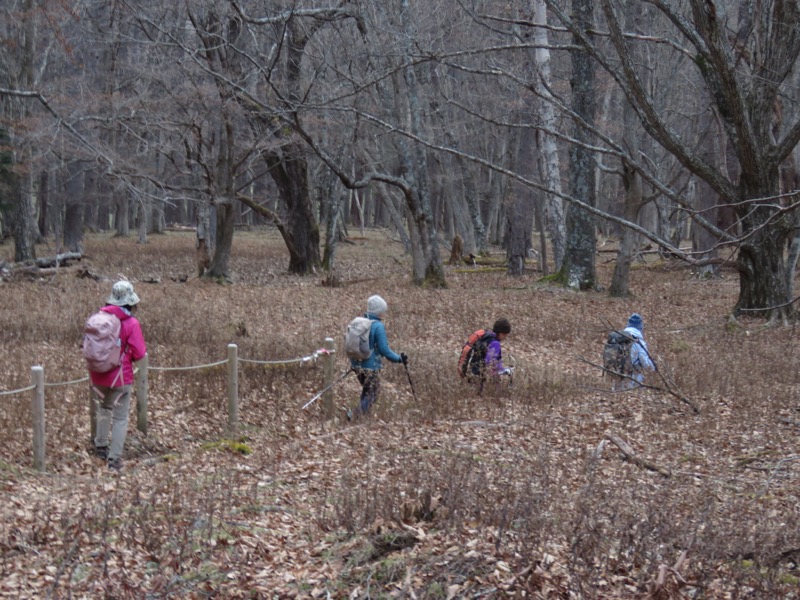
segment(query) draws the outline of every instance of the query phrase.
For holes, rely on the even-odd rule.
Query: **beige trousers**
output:
[[[127,385],[120,387],[111,388],[103,386],[92,386],[96,393],[95,399],[96,413],[96,428],[95,447],[101,447],[109,446],[108,459],[116,459],[121,457],[127,435],[132,385]],[[109,433],[111,438],[111,443],[109,444]]]

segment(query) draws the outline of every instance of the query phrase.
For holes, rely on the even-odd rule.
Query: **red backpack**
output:
[[[104,373],[120,367],[122,354],[120,337],[121,321],[113,314],[103,311],[99,311],[89,317],[84,326],[84,336],[82,346],[82,354],[86,361],[88,370],[97,373]]]
[[[465,377],[468,375],[480,375],[485,361],[488,344],[496,335],[492,330],[480,329],[471,334],[463,346],[458,364],[458,372],[461,377]]]

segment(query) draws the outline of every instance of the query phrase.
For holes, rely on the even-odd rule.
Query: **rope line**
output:
[[[183,367],[158,367],[148,366],[148,371],[182,371],[195,370],[214,367],[228,363],[229,361],[226,359],[212,363],[199,365]]]
[[[319,349],[310,355],[293,359],[267,361],[238,358],[238,362],[243,363],[266,365],[281,365],[298,363],[302,364],[316,360],[319,356],[331,354],[333,353],[325,349]],[[196,370],[215,367],[226,364],[230,361],[226,359],[212,363],[182,367],[162,367],[148,366],[148,371],[183,371]],[[60,382],[44,383],[44,387],[48,388],[71,385],[84,382],[89,381],[91,377],[87,376],[81,378],[68,381]],[[35,389],[35,384],[18,390],[0,391],[0,397],[22,393]],[[138,373],[138,367],[133,372]]]
[[[33,384],[21,389],[5,391],[0,392],[0,396],[12,395],[29,391],[35,389],[37,385]]]
[[[239,358],[239,362],[244,363],[266,365],[278,365],[300,363],[304,363],[314,361],[321,355],[326,355],[331,353],[327,350],[323,349],[319,349],[310,355],[294,359],[268,361],[264,360],[245,359]]]
[[[89,375],[82,378],[69,381],[61,382],[46,383],[43,385],[47,388],[48,387],[54,387],[70,385],[84,382],[90,380]]]

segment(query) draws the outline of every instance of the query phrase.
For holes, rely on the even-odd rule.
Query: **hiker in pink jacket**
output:
[[[147,351],[140,323],[133,315],[140,300],[135,292],[131,283],[127,281],[119,281],[114,284],[106,305],[99,310],[115,315],[120,321],[120,330],[119,335],[121,354],[121,363],[119,367],[103,373],[90,371],[90,377],[96,400],[96,424],[95,451],[96,455],[107,462],[109,468],[118,470],[122,468],[121,457],[127,433],[131,395],[134,379],[133,362],[140,360],[145,356]],[[111,439],[109,446],[109,432]]]

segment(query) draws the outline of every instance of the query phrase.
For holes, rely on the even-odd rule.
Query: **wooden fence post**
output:
[[[227,367],[228,375],[228,384],[227,388],[228,396],[228,427],[231,433],[235,433],[238,427],[238,347],[235,343],[227,345],[228,353],[228,363]]]
[[[137,429],[147,436],[148,422],[147,414],[148,398],[148,369],[149,361],[148,356],[146,353],[137,363],[137,367],[135,379],[135,388],[137,403]]]
[[[334,380],[335,352],[335,343],[333,338],[328,337],[324,339],[323,347],[327,352],[323,357],[323,389],[332,385]],[[334,392],[332,388],[323,393],[323,403],[325,415],[329,418],[333,415],[334,409],[333,402],[334,396]]]
[[[33,465],[36,470],[41,471],[45,471],[45,419],[44,368],[41,366],[33,366],[31,372],[31,378],[33,387],[32,394],[32,413],[33,421],[32,426],[33,458]]]

